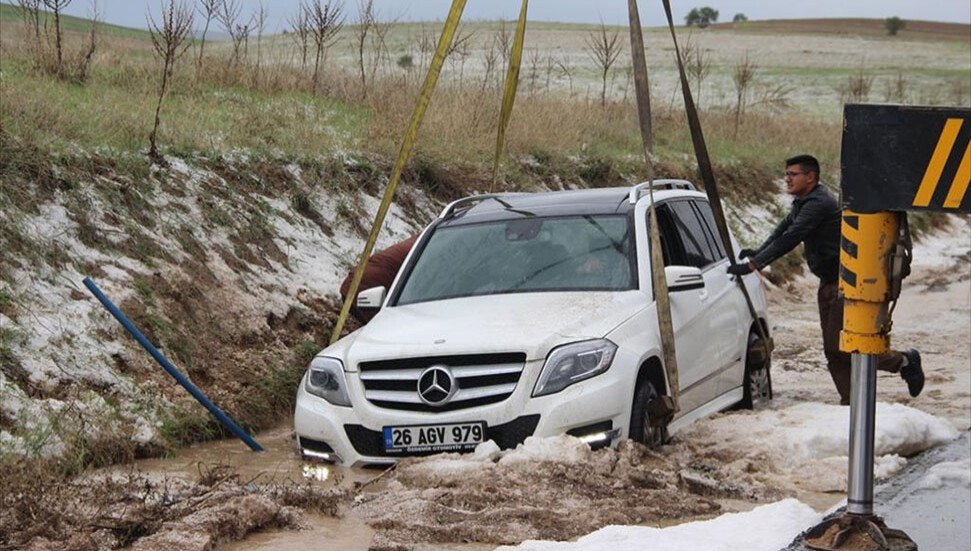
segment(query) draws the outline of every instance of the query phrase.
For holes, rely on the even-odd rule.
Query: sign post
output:
[[[841,188],[844,207],[840,262],[840,291],[845,299],[843,330],[840,339],[840,350],[852,354],[848,489],[846,512],[827,519],[803,535],[798,543],[812,549],[824,551],[850,550],[917,551],[917,545],[906,533],[888,528],[873,510],[873,480],[877,356],[889,351],[891,322],[889,304],[898,298],[901,280],[909,273],[909,238],[905,224],[907,211],[971,212],[971,200],[967,194],[971,177],[971,109],[912,107],[884,105],[846,105],[841,156]]]

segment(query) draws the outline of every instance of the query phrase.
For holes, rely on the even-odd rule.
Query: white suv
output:
[[[488,439],[505,448],[515,447],[529,436],[575,435],[595,446],[605,446],[627,437],[653,446],[662,442],[668,433],[698,418],[737,404],[748,407],[771,397],[770,360],[754,324],[761,323],[767,334],[766,302],[755,274],[744,278],[760,320],[753,320],[739,286],[726,271],[729,261],[719,240],[707,197],[682,180],[654,181],[675,336],[680,386],[680,410],[666,427],[656,419],[655,397],[668,393],[651,278],[648,226],[650,199],[645,186],[538,193],[471,196],[452,203],[422,233],[391,287],[367,289],[358,294],[358,307],[381,307],[371,322],[316,355],[298,389],[294,422],[300,450],[305,457],[356,465],[389,463],[403,457],[450,451],[468,451]]]

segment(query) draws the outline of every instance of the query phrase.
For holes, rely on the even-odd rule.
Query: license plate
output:
[[[485,423],[481,422],[468,423],[401,426],[389,426],[383,428],[384,444],[386,452],[403,453],[458,451],[465,451],[470,450],[483,441],[485,434]]]

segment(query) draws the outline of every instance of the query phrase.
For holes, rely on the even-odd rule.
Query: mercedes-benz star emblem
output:
[[[419,376],[417,386],[418,395],[423,402],[432,406],[441,406],[448,402],[454,394],[457,389],[456,382],[453,375],[447,367],[442,365],[434,365],[424,370]]]

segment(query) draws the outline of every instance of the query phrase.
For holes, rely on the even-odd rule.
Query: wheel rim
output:
[[[768,371],[764,368],[749,370],[749,390],[753,405],[765,405],[770,399],[770,387]]]
[[[661,428],[652,425],[650,416],[645,409],[642,424],[642,438],[643,444],[651,448],[656,448],[662,444],[662,435]]]

